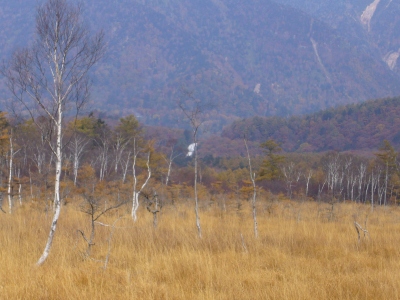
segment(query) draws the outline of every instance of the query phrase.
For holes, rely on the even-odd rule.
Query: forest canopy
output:
[[[352,104],[336,108],[331,108],[317,113],[304,116],[294,116],[289,118],[275,117],[254,117],[237,121],[223,130],[222,137],[232,139],[240,139],[245,131],[250,141],[264,142],[269,139],[273,139],[278,142],[285,151],[292,152],[315,152],[331,150],[343,151],[348,150],[369,150],[377,149],[385,138],[396,146],[400,145],[400,97],[368,101],[360,104]]]

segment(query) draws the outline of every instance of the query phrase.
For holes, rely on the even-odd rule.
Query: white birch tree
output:
[[[90,141],[91,140],[82,135],[78,135],[77,133],[74,133],[74,135],[70,142],[68,146],[68,148],[71,154],[72,167],[73,171],[73,182],[75,187],[77,183],[78,172],[81,162],[81,161],[86,149],[86,147]]]
[[[36,265],[42,265],[49,255],[61,208],[60,191],[60,178],[62,166],[63,148],[63,118],[67,111],[75,110],[76,116],[89,96],[89,86],[88,71],[103,55],[105,47],[103,31],[92,37],[82,19],[82,5],[70,3],[66,0],[48,0],[37,8],[36,19],[36,33],[33,45],[16,51],[8,65],[3,66],[2,72],[7,79],[8,87],[14,97],[21,106],[19,110],[27,111],[40,130],[48,143],[55,158],[54,201],[54,212],[46,246]],[[45,116],[49,121],[48,126],[43,126],[36,121],[36,116]]]
[[[19,149],[18,149],[14,151],[14,141],[13,130],[11,127],[9,137],[9,148],[10,146],[9,152],[9,156],[8,160],[9,166],[8,187],[7,193],[8,192],[9,211],[10,215],[12,213],[13,201],[13,170],[14,166],[13,165],[15,153],[16,154],[21,150]]]
[[[296,165],[292,162],[285,164],[281,169],[284,177],[286,186],[287,196],[290,199],[292,199],[293,191],[293,189],[300,179],[301,175],[302,175],[300,171],[296,170]],[[308,182],[307,184],[307,190],[308,188]]]
[[[185,93],[189,100],[178,104],[180,108],[189,122],[192,130],[193,145],[194,159],[194,194],[195,206],[196,226],[198,231],[198,235],[201,239],[202,235],[200,220],[199,209],[198,191],[197,186],[199,172],[198,163],[198,136],[200,128],[204,122],[203,118],[204,116],[204,109],[200,102],[196,99],[194,99],[192,93],[187,92]],[[189,153],[192,151],[189,149]]]
[[[170,177],[171,175],[173,161],[178,157],[182,155],[182,153],[180,153],[176,155],[174,155],[174,147],[171,147],[170,155],[168,159],[167,158],[163,156],[164,159],[168,166],[167,173],[165,179],[165,186],[168,186]]]
[[[107,127],[103,127],[101,131],[97,138],[95,139],[95,143],[97,144],[99,152],[97,158],[99,166],[99,174],[100,182],[104,180],[109,170],[110,152],[111,142],[110,135],[110,131]]]
[[[305,196],[308,197],[309,185],[311,179],[314,173],[314,171],[310,168],[306,174],[303,174],[304,177],[306,181],[306,187]]]
[[[146,179],[139,190],[137,188],[138,179],[136,173],[137,163],[137,159],[140,152],[136,143],[136,138],[134,139],[133,154],[133,162],[132,166],[133,176],[133,187],[132,206],[132,210],[131,214],[132,218],[136,223],[137,219],[137,213],[139,206],[139,197],[143,190],[146,186],[150,179],[152,174],[151,172],[150,163],[150,150],[147,157],[146,167],[147,165],[147,177]]]
[[[256,210],[257,189],[255,181],[256,181],[256,173],[252,171],[254,170],[252,168],[251,159],[248,147],[246,138],[244,138],[244,141],[246,149],[249,167],[250,178],[252,183],[253,188],[252,205],[252,211],[254,228],[254,232],[255,238],[258,238],[258,226]]]

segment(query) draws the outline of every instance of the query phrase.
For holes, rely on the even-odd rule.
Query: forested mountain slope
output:
[[[273,117],[264,118],[260,117],[255,117],[234,122],[231,126],[226,127],[222,134],[222,138],[234,140],[242,140],[244,132],[250,141],[264,142],[269,139],[273,139],[280,143],[284,150],[304,152],[332,150],[373,150],[378,148],[386,138],[396,147],[400,147],[400,97],[370,101],[360,104],[353,104],[323,111],[302,117],[293,117],[289,118]]]
[[[311,11],[304,11],[271,1],[251,0],[247,1],[217,0],[192,1],[132,0],[119,1],[87,0],[84,4],[88,24],[94,30],[104,28],[108,41],[108,54],[94,72],[91,109],[97,109],[116,116],[133,113],[143,122],[147,124],[176,126],[181,115],[176,102],[183,98],[182,89],[193,91],[195,96],[205,102],[214,104],[206,113],[211,130],[215,131],[238,117],[288,115],[314,112],[332,106],[400,94],[400,76],[382,58],[377,41],[372,39],[360,19],[346,18],[347,30],[343,30],[327,19],[319,18]],[[8,59],[13,49],[30,42],[34,26],[34,10],[37,0],[23,1],[0,1],[0,35],[3,42],[0,46],[1,59]],[[383,40],[392,43],[398,40],[400,31],[395,31],[397,18],[391,18],[385,26],[392,29],[392,34]],[[0,84],[3,107],[10,98],[4,86]],[[324,2],[327,11],[336,2]],[[391,4],[395,13],[398,5]]]
[[[400,2],[391,0],[339,0],[335,1],[323,0],[276,0],[276,2],[297,8],[328,24],[342,34],[346,34],[349,30],[353,31],[359,36],[365,36],[368,40],[370,46],[376,48],[381,57],[394,72],[400,75],[400,68],[398,63],[398,59],[400,55],[400,40],[399,36],[400,28]]]

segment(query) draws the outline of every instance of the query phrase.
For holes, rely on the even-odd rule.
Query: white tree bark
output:
[[[200,221],[199,208],[198,192],[197,188],[198,172],[198,157],[197,144],[198,146],[197,139],[197,134],[198,126],[194,132],[195,154],[194,158],[195,168],[194,189],[195,207],[196,222],[196,226],[198,231],[198,234],[200,238],[202,237],[202,233]]]
[[[195,166],[194,175],[194,193],[195,207],[196,225],[199,237],[201,238],[202,236],[199,211],[199,203],[197,187],[198,175],[198,136],[199,130],[203,122],[202,118],[204,112],[200,102],[193,98],[193,95],[190,93],[186,93],[188,97],[192,100],[194,106],[190,110],[181,102],[179,105],[182,111],[189,121],[192,128],[193,139],[194,151],[194,168]]]
[[[164,157],[163,157],[166,162],[167,162],[168,166],[167,174],[165,180],[165,186],[168,186],[169,180],[171,174],[172,168],[172,164],[175,158],[176,158],[183,154],[181,153],[179,154],[174,156],[174,149],[175,148],[171,147],[171,153],[169,157],[169,159],[167,159]]]
[[[78,174],[80,163],[81,160],[85,151],[85,149],[90,140],[84,137],[75,135],[71,141],[70,142],[69,147],[68,147],[72,154],[73,177],[74,186],[76,186]]]
[[[309,186],[310,180],[311,179],[313,174],[313,170],[311,169],[309,169],[309,170],[306,177],[305,176],[306,180],[306,197],[308,197]]]
[[[379,184],[379,179],[381,175],[381,169],[377,167],[376,172],[373,168],[371,175],[371,209],[373,212],[374,208],[374,196],[376,189]]]
[[[255,180],[255,173],[253,173],[252,168],[251,160],[248,148],[246,139],[244,139],[245,147],[246,147],[247,155],[249,166],[250,178],[252,182],[253,188],[252,207],[253,222],[254,228],[254,234],[257,239],[258,236],[258,226],[256,208],[256,198],[257,194]]]
[[[10,149],[9,166],[9,170],[8,187],[8,191],[9,211],[10,215],[12,212],[12,189],[13,165],[13,160],[14,154],[13,143],[12,128],[11,130],[9,139],[10,143]]]
[[[293,189],[294,185],[295,187],[295,182],[297,183],[299,180],[301,176],[301,172],[297,171],[295,168],[295,164],[291,161],[289,164],[282,167],[282,172],[285,178],[286,184],[287,195],[289,199],[292,199]],[[307,183],[307,194],[308,192],[308,181]]]
[[[100,170],[99,177],[100,181],[103,181],[108,171],[109,157],[110,140],[109,139],[109,132],[104,130],[101,135],[100,140],[96,142],[100,148],[100,153],[98,157],[98,159],[100,166]]]
[[[123,159],[123,155],[126,148],[130,140],[126,140],[121,136],[117,134],[115,141],[113,145],[114,151],[114,170],[115,174],[117,174],[119,165],[122,163]]]
[[[357,201],[360,202],[362,201],[362,192],[365,179],[366,171],[366,164],[364,163],[360,163],[360,165],[358,169],[358,192]]]
[[[351,172],[352,172],[351,169],[353,158],[351,157],[347,157],[345,161],[344,167],[344,171],[346,176],[346,196],[347,200],[350,199],[350,184],[352,175]]]
[[[147,167],[148,175],[145,181],[139,190],[138,192],[137,190],[137,186],[136,165],[136,160],[138,155],[138,151],[136,149],[136,142],[134,141],[134,150],[133,173],[134,180],[133,193],[132,210],[131,214],[132,218],[136,223],[137,219],[137,213],[139,206],[139,197],[143,190],[146,186],[151,177],[150,158],[150,153],[148,153],[147,164],[146,162]]]
[[[32,176],[30,168],[30,164],[28,167],[29,180],[30,186],[30,192],[31,200],[33,200],[33,189]]]
[[[122,176],[122,182],[125,183],[127,174],[129,168],[131,156],[132,151],[128,151],[126,154],[126,158],[121,158]]]
[[[8,193],[9,211],[10,215],[12,213],[13,201],[13,193],[14,193],[12,188],[13,184],[13,170],[14,166],[13,164],[14,160],[14,156],[21,150],[19,149],[15,151],[14,150],[13,130],[11,128],[10,132],[9,141],[10,145],[9,162],[8,187],[7,191]]]
[[[384,190],[384,204],[386,207],[387,203],[387,193],[389,177],[389,164],[387,160],[386,164],[385,173]]]
[[[57,128],[56,154],[55,173],[54,199],[54,212],[49,234],[44,250],[42,254],[37,263],[37,265],[43,264],[49,255],[53,240],[56,229],[57,224],[60,214],[61,209],[60,190],[60,178],[62,166],[62,112],[60,104],[57,121],[58,120],[56,124]]]
[[[32,47],[16,51],[8,67],[4,67],[1,71],[7,79],[7,84],[14,97],[21,106],[14,111],[26,110],[41,132],[42,137],[48,144],[55,158],[54,201],[54,213],[46,246],[37,263],[39,266],[48,258],[61,209],[60,196],[60,182],[63,148],[62,140],[64,111],[74,108],[77,115],[89,96],[89,84],[87,76],[89,70],[102,56],[104,52],[103,32],[91,38],[82,20],[81,6],[69,3],[65,0],[47,0],[44,4],[38,7],[36,18],[36,37]],[[41,123],[36,119],[39,115],[48,118],[46,122]]]

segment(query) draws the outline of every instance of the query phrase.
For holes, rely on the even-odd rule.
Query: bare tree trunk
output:
[[[356,183],[357,179],[357,178],[358,177],[353,174],[351,174],[351,201],[354,201],[354,187]]]
[[[122,165],[123,156],[125,149],[127,146],[130,140],[124,140],[118,133],[113,146],[114,152],[114,173],[116,174],[118,173],[118,169],[120,164]]]
[[[148,201],[146,209],[153,214],[153,227],[156,228],[158,224],[158,214],[161,210],[162,205],[160,204],[156,190],[153,189],[153,196],[151,200],[149,198],[151,197],[147,197],[147,201]],[[154,203],[154,208],[153,206]]]
[[[200,127],[204,121],[202,120],[204,111],[200,101],[196,100],[190,92],[185,92],[186,96],[191,100],[192,106],[190,110],[182,101],[179,105],[182,111],[189,121],[192,128],[192,132],[194,151],[194,163],[195,167],[194,182],[194,195],[195,205],[196,225],[198,232],[199,237],[202,237],[200,221],[199,210],[199,204],[197,186],[199,166],[198,165],[198,155],[197,151],[198,145],[198,135]],[[188,150],[192,153],[191,145],[190,145]],[[193,154],[188,154],[189,157]]]
[[[386,162],[385,177],[385,183],[384,187],[385,185],[384,192],[384,206],[388,205],[387,204],[387,192],[388,184],[389,170],[389,166],[388,162]]]
[[[367,198],[369,186],[371,184],[371,180],[372,180],[370,176],[369,180],[368,178],[366,182],[365,192],[364,199],[364,203],[368,202],[367,201]]]
[[[306,198],[308,197],[309,183],[311,178],[313,174],[313,170],[311,169],[309,169],[306,179]]]
[[[318,190],[318,201],[322,200],[321,199],[321,195],[327,181],[327,179],[325,179],[322,185],[322,187],[319,183]]]
[[[170,176],[172,168],[172,164],[175,158],[176,158],[182,154],[179,154],[173,157],[174,151],[173,147],[171,147],[171,152],[170,156],[168,160],[164,157],[164,159],[167,163],[168,164],[168,168],[167,175],[165,181],[165,186],[168,186]]]
[[[8,189],[7,191],[8,193],[9,211],[10,215],[12,212],[12,204],[13,206],[12,200],[13,196],[12,194],[12,190],[13,164],[14,151],[13,146],[13,137],[12,128],[9,136],[10,148],[9,167]]]
[[[375,179],[373,170],[372,169],[371,180],[371,209],[373,212],[374,208],[374,196],[376,185],[376,179]]]
[[[172,156],[173,152],[172,151],[168,164],[168,168],[167,175],[165,181],[165,185],[168,186],[170,174],[171,174],[172,162]]]
[[[121,160],[121,165],[123,161],[122,169],[123,171],[122,177],[122,181],[124,184],[126,180],[126,176],[128,171],[130,160],[131,155],[131,151],[129,151],[127,155],[127,156],[126,160],[122,159]]]
[[[244,141],[247,153],[249,166],[250,178],[252,182],[253,188],[252,207],[252,211],[254,227],[254,234],[257,239],[258,236],[258,225],[257,221],[256,204],[256,198],[257,194],[255,180],[255,173],[253,173],[252,169],[251,160],[247,144],[246,138],[244,138]]]
[[[0,186],[2,189],[3,181],[3,169],[4,159],[2,158],[0,158]],[[7,213],[3,210],[3,202],[4,194],[1,188],[0,191],[0,209],[3,213]]]
[[[88,144],[90,140],[83,137],[77,136],[76,137],[76,132],[75,135],[69,146],[69,149],[72,153],[73,178],[74,187],[75,186],[76,186],[79,168],[81,159],[84,153],[86,145]]]
[[[13,187],[13,177],[14,159],[15,155],[21,150],[19,149],[14,152],[13,134],[13,130],[11,128],[9,138],[10,147],[9,166],[9,170],[8,187],[8,191],[7,189],[8,194],[9,208],[9,212],[11,215],[12,211],[14,194]]]
[[[150,157],[150,153],[148,154],[147,163],[148,176],[139,191],[136,191],[137,189],[136,164],[136,161],[138,153],[136,149],[136,142],[134,139],[134,151],[133,172],[134,180],[133,193],[132,210],[131,215],[133,220],[136,221],[137,219],[137,211],[139,207],[139,197],[141,193],[147,184],[150,178],[151,178]]]
[[[107,140],[107,136],[102,139],[101,152],[99,157],[100,161],[100,172],[99,177],[100,181],[103,181],[105,177],[108,168],[108,164],[109,158],[108,159],[109,141]]]
[[[382,205],[383,196],[384,192],[384,184],[380,184],[380,177],[378,177],[377,188],[378,186],[378,193],[379,205]]]
[[[16,51],[8,65],[4,65],[0,72],[7,78],[7,86],[16,100],[13,105],[21,105],[14,108],[14,112],[21,111],[27,111],[35,125],[39,128],[43,141],[47,142],[55,159],[54,202],[54,213],[47,242],[42,255],[36,265],[41,265],[46,259],[50,251],[61,207],[60,194],[60,179],[62,167],[62,133],[63,111],[74,107],[76,116],[89,97],[89,84],[88,75],[89,69],[104,55],[104,35],[102,31],[92,38],[82,19],[82,6],[78,4],[72,4],[65,0],[48,0],[38,7],[36,15],[36,34],[32,46]],[[46,118],[46,122],[37,121],[39,116]],[[50,157],[49,172],[51,167],[53,156]]]
[[[158,196],[156,192],[157,191],[154,191],[155,205],[155,209],[152,211],[153,215],[153,227],[156,228],[158,224],[158,220],[157,215],[158,217],[157,213],[160,211],[159,208],[159,203]]]
[[[43,170],[43,167],[45,163],[46,158],[46,155],[44,151],[44,147],[41,148],[43,149],[39,149],[39,146],[36,146],[37,155],[36,152],[33,157],[34,157],[34,161],[38,170],[38,173],[41,174],[42,174]]]
[[[195,169],[194,188],[195,208],[196,221],[196,225],[198,232],[199,237],[201,238],[202,236],[201,226],[200,222],[199,209],[198,196],[197,189],[198,169],[198,163],[197,144],[197,139],[196,135],[197,133],[197,129],[195,134],[194,135],[195,151],[194,155],[195,153]]]
[[[60,180],[62,165],[62,109],[61,104],[58,108],[58,117],[56,125],[57,127],[56,156],[56,168],[54,192],[54,213],[46,245],[44,250],[42,254],[37,263],[37,265],[43,264],[49,255],[53,240],[61,210],[60,191]]]
[[[360,163],[360,167],[358,169],[359,173],[358,180],[358,194],[357,199],[360,203],[362,200],[362,187],[364,184],[364,179],[366,171],[366,164],[362,163]]]
[[[20,181],[18,184],[18,192],[19,202],[21,206],[22,204],[22,185]]]
[[[136,139],[134,139],[134,148],[133,163],[132,167],[134,183],[133,181],[133,191],[132,210],[131,215],[134,221],[138,220],[137,219],[137,215],[136,215],[139,205],[139,196],[137,192],[136,193],[137,187],[136,167],[136,164],[138,153],[136,146]]]
[[[30,192],[31,200],[33,200],[33,187],[32,180],[32,176],[30,168],[30,164],[28,167],[29,180],[30,184]]]
[[[19,168],[15,170],[15,175],[17,179],[18,191],[18,196],[19,204],[22,205],[22,186],[20,177],[21,171]]]
[[[353,158],[351,157],[350,157],[345,160],[344,170],[345,168],[346,180],[346,197],[348,201],[350,198],[350,179],[352,176],[351,174],[350,176],[352,162]]]

